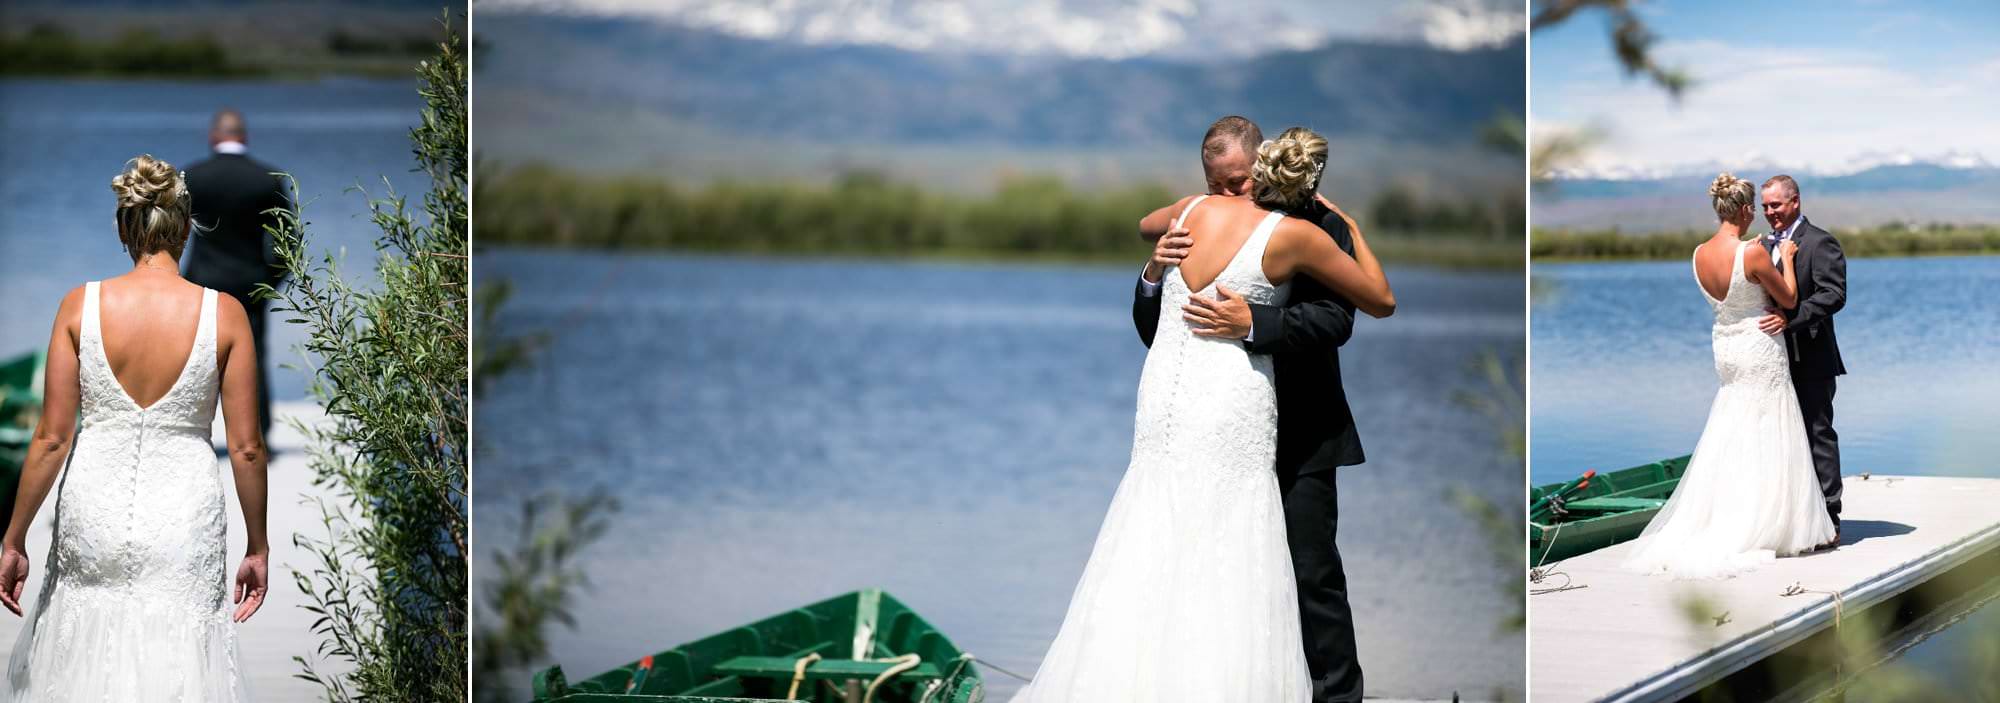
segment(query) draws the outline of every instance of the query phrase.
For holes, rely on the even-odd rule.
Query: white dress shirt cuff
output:
[[[1157,282],[1151,282],[1146,280],[1142,274],[1139,280],[1140,293],[1142,297],[1150,298],[1159,296],[1162,284]]]

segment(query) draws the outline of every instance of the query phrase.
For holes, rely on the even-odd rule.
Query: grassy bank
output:
[[[1530,251],[1535,261],[1641,260],[1678,260],[1687,258],[1695,247],[1713,235],[1713,231],[1687,231],[1644,234],[1626,234],[1615,230],[1579,231],[1537,228],[1532,235]],[[1833,230],[1846,256],[1854,258],[1911,256],[2000,254],[2000,226],[1939,224],[1924,225],[1893,225],[1867,229]]]
[[[1128,263],[1143,260],[1150,248],[1134,234],[1138,218],[1178,196],[1157,184],[1098,191],[1077,191],[1053,177],[1018,177],[983,196],[941,192],[867,173],[850,174],[827,186],[720,183],[694,189],[643,177],[592,177],[538,167],[527,167],[476,179],[476,240],[486,244],[599,249],[647,249],[746,254]],[[1464,267],[1518,267],[1522,261],[1522,240],[1477,232],[1418,235],[1370,227],[1370,243],[1386,261]]]

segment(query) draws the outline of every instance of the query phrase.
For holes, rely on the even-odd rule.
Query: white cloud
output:
[[[1414,9],[1423,39],[1432,45],[1457,50],[1488,47],[1504,44],[1522,33],[1525,21],[1524,6],[1520,3],[1496,4],[1479,0],[1438,0]]]
[[[1711,164],[1749,164],[1753,161],[1836,174],[1902,158],[1951,163],[1985,162],[1987,155],[2000,156],[2000,132],[1988,128],[2000,108],[1992,76],[2000,70],[2000,59],[1970,62],[1962,68],[1898,63],[1892,48],[1792,49],[1703,40],[1663,43],[1657,54],[1665,65],[1685,67],[1697,81],[1678,105],[1649,81],[1614,78],[1593,69],[1577,80],[1557,85],[1535,84],[1535,124],[1598,122],[1608,129],[1607,139],[1586,157],[1581,169],[1590,172],[1639,172]]]
[[[1117,59],[1148,55],[1223,58],[1318,46],[1335,37],[1425,43],[1458,51],[1507,43],[1522,33],[1525,16],[1518,0],[1431,0],[1403,4],[1364,2],[1310,5],[1263,0],[820,0],[492,0],[491,7],[644,17],[748,37],[825,44],[883,45],[913,50],[960,50],[1012,54],[1040,54]]]

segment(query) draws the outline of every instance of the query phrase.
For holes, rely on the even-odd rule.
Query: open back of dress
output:
[[[1275,474],[1276,414],[1272,359],[1248,354],[1240,342],[1196,337],[1180,314],[1192,294],[1177,267],[1165,274],[1160,324],[1140,378],[1133,455],[1111,504],[1064,621],[1035,678],[1014,701],[1049,702],[1259,701],[1305,703],[1311,696],[1282,503]],[[1288,287],[1271,285],[1262,272],[1262,256],[1271,232],[1284,215],[1273,212],[1261,222],[1210,286],[1226,285],[1252,302],[1282,305]]]
[[[235,627],[230,617],[225,553],[226,507],[218,463],[210,441],[220,384],[216,340],[216,292],[204,290],[194,345],[178,378],[164,395],[146,407],[133,400],[114,374],[105,355],[100,314],[100,284],[87,284],[79,339],[80,427],[75,447],[57,488],[53,543],[44,564],[44,578],[10,661],[9,678],[13,701],[242,701],[242,680],[236,668]]]

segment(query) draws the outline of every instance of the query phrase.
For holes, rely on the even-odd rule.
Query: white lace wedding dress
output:
[[[99,284],[87,284],[80,337],[81,430],[57,492],[53,533],[39,596],[28,611],[8,669],[13,701],[237,701],[243,699],[225,572],[226,499],[210,437],[219,388],[215,334],[216,291],[204,291],[195,342],[178,379],[165,395],[149,407],[140,407],[114,376],[105,354],[99,319]]]
[[[1180,312],[1192,293],[1177,267],[1164,276],[1159,328],[1140,377],[1133,456],[1112,501],[1062,625],[1031,684],[1015,696],[1014,703],[1216,702],[1269,703],[1308,701],[1311,691],[1302,645],[1299,615],[1281,500],[1275,475],[1276,417],[1272,358],[1247,354],[1241,343],[1194,336]],[[1289,288],[1270,284],[1260,265],[1269,235],[1283,215],[1273,212],[1244,243],[1216,281],[1256,303],[1282,304]]]
[[[1750,570],[1780,557],[1804,552],[1832,538],[1834,531],[1817,480],[1782,340],[1759,330],[1758,321],[1774,303],[1762,288],[1744,276],[1745,242],[1737,247],[1728,288],[1722,301],[1701,290],[1713,309],[1713,356],[1720,387],[1688,467],[1670,499],[1634,543],[1625,567],[1639,572],[1665,574],[1680,578],[1718,578]]]

